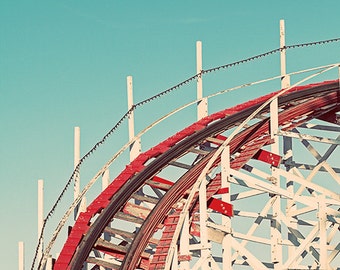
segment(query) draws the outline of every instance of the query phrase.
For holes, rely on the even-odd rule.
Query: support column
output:
[[[284,89],[290,87],[290,76],[286,74],[286,55],[285,28],[285,24],[284,20],[280,20],[280,52],[281,74],[281,88]],[[292,138],[284,137],[283,140],[283,147],[285,158],[285,162],[289,165],[286,165],[286,169],[288,172],[291,168],[293,160]],[[289,223],[289,226],[293,229],[297,229],[297,221],[291,216],[290,212],[296,210],[296,205],[294,200],[287,200],[286,212],[286,216]],[[286,179],[286,187],[288,192],[294,195],[294,182],[290,179]],[[294,246],[288,246],[288,257],[292,257],[296,249]],[[288,235],[288,239],[292,239],[290,235]],[[290,232],[287,233],[290,234]]]
[[[327,232],[326,221],[327,221],[326,208],[325,197],[326,196],[322,195],[318,197],[318,201],[319,209],[318,216],[320,243],[320,250],[319,265],[320,269],[329,269],[328,264],[327,243]]]
[[[108,187],[110,179],[110,176],[109,169],[107,169],[102,176],[102,189],[103,191]],[[110,234],[106,232],[104,232],[104,240],[110,241],[111,239]],[[110,226],[110,223],[107,225]]]
[[[39,262],[41,259],[42,258],[44,245],[42,235],[42,231],[44,220],[43,214],[44,210],[44,204],[43,206],[44,196],[44,183],[42,179],[41,179],[39,180],[38,181],[38,239],[40,246],[40,247],[37,254],[37,261]]]
[[[206,184],[207,180],[205,179],[201,182],[199,190],[199,208],[200,214],[199,212],[200,220],[200,231],[201,253],[201,257],[202,261],[201,268],[204,269],[210,269],[209,266],[209,260],[206,259],[210,258],[210,256],[209,239],[208,241],[207,224],[208,216],[207,207],[207,203]]]
[[[271,257],[274,264],[275,269],[282,269],[282,246],[281,223],[281,199],[279,195],[273,194],[274,200],[272,208],[271,233]],[[276,99],[271,102],[270,107],[270,128],[271,138],[273,142],[271,148],[272,153],[279,155],[279,138],[277,134],[279,130],[278,122],[278,99]],[[289,87],[290,83],[290,79],[288,75],[286,75],[286,56],[285,37],[285,33],[284,20],[280,20],[280,45],[281,75],[281,88],[285,88]],[[280,176],[278,172],[274,170],[272,170],[273,185],[280,187]]]
[[[103,191],[108,187],[110,180],[110,173],[109,169],[106,169],[102,176],[102,191]]]
[[[80,161],[80,127],[75,127],[74,130],[74,169],[76,168]],[[78,167],[78,171],[75,173],[74,178],[74,200],[79,197],[80,191],[80,172]],[[87,198],[83,197],[79,204],[75,207],[74,212],[74,219],[75,221],[78,217],[80,212],[85,212],[86,210],[86,199]],[[85,270],[87,269],[87,263],[84,263],[84,265],[82,269]]]
[[[231,245],[232,241],[232,231],[231,218],[226,216],[222,215],[222,225],[224,226],[227,233],[224,237],[222,241],[222,265],[223,265],[222,269],[227,270],[232,269],[232,249]],[[229,203],[231,203],[230,188],[230,184],[229,180],[230,174],[230,147],[226,146],[223,150],[221,154],[221,188],[228,188],[229,192],[222,194],[222,201]]]
[[[47,259],[45,269],[43,270],[52,270],[53,264],[53,260],[51,255],[49,255]]]
[[[281,224],[280,211],[281,206],[280,197],[281,196],[273,194],[275,198],[272,208],[273,216],[271,222],[271,254],[272,260],[275,269],[281,269],[282,261],[282,250],[281,241],[282,243],[281,234]],[[279,142],[277,134],[278,130],[278,100],[276,99],[271,102],[270,107],[270,120],[271,138],[273,142],[271,146],[271,152],[278,155],[279,153]],[[280,187],[280,176],[276,170],[272,170],[273,185]]]
[[[290,76],[286,74],[286,54],[285,35],[285,24],[284,20],[280,20],[280,53],[281,71],[281,84],[282,88],[286,88],[290,86]]]
[[[180,270],[185,270],[190,269],[190,264],[189,260],[190,256],[189,247],[189,240],[190,242],[189,235],[190,226],[189,221],[189,213],[186,213],[181,233],[180,242],[180,254],[179,254],[181,259],[180,260]]]
[[[284,159],[285,167],[288,172],[292,169],[293,165],[293,159],[292,138],[290,137],[283,137],[283,143]],[[293,217],[291,213],[295,211],[297,209],[295,201],[292,199],[287,199],[286,212],[286,218],[288,222],[288,226],[293,229],[297,230],[298,228],[297,220]],[[286,187],[287,191],[291,194],[295,194],[294,185],[294,181],[291,179],[286,178]],[[294,245],[288,247],[288,257],[292,257],[294,255],[296,248]],[[293,235],[288,230],[288,240],[292,239]]]
[[[128,117],[129,137],[130,141],[134,139],[135,135],[134,126],[134,120],[133,99],[133,81],[132,76],[128,76],[127,79],[127,89],[128,105],[128,109],[130,113]],[[141,151],[141,144],[140,139],[136,139],[130,146],[130,161],[132,161],[138,156]]]
[[[18,243],[18,270],[24,270],[24,241],[23,243],[22,241]]]
[[[208,110],[207,99],[203,97],[203,93],[202,72],[202,42],[197,40],[196,45],[196,71],[199,75],[197,79],[197,101],[198,99],[197,108],[197,120],[199,120],[203,118],[208,115]]]
[[[79,127],[75,127],[74,130],[74,169],[76,168],[80,160],[80,129]],[[79,196],[80,190],[80,174],[79,169],[76,173],[75,171],[74,180],[74,200]],[[79,204],[75,207],[74,214],[74,220],[76,220],[78,216],[79,212],[80,204]]]

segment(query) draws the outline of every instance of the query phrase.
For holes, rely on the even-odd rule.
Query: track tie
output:
[[[184,169],[189,170],[193,167],[190,165],[175,161],[173,161],[168,164],[179,168],[180,168]]]
[[[94,248],[95,246],[95,249],[105,252],[103,250],[117,251],[125,254],[128,250],[129,246],[128,245],[122,246],[124,245],[117,245],[107,241],[100,238],[96,241]]]
[[[139,218],[144,219],[148,216],[151,210],[151,209],[138,205],[128,202],[124,205],[123,212],[135,217]]]
[[[118,235],[123,237],[133,239],[135,235],[135,233],[129,232],[114,228],[108,227],[107,226],[104,230],[104,232],[108,233],[113,236],[114,236]]]
[[[120,212],[118,212],[114,217],[114,218],[130,222],[137,224],[142,224],[144,221],[144,219],[136,217],[126,213]]]
[[[131,197],[136,200],[144,202],[149,203],[156,205],[158,203],[159,199],[157,198],[145,195],[140,195],[136,193],[131,196]]]
[[[151,179],[147,180],[145,183],[150,186],[154,188],[156,188],[164,191],[168,191],[174,183],[168,180],[167,180],[156,176]]]
[[[87,260],[87,262],[93,264],[107,268],[116,270],[120,269],[120,265],[115,264],[107,261],[104,261],[104,260],[92,257],[89,257]]]

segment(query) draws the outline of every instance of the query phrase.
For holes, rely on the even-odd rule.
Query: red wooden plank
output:
[[[277,167],[280,165],[281,161],[281,156],[278,155],[268,151],[261,149],[254,155],[254,157],[253,158],[264,162],[272,165],[276,167]]]
[[[225,188],[220,188],[217,192],[216,194],[224,194],[229,193],[229,188],[227,187]]]
[[[212,198],[211,197],[208,201],[208,206],[209,208],[218,212],[222,214],[230,217],[233,216],[233,206],[230,204],[218,199]]]

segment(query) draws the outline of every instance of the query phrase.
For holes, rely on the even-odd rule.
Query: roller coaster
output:
[[[340,179],[339,156],[340,91],[338,78],[310,83],[308,81],[340,67],[338,63],[288,74],[282,73],[274,78],[267,79],[220,91],[205,97],[198,95],[197,99],[181,106],[166,114],[136,135],[108,160],[82,190],[61,219],[50,241],[39,258],[37,252],[34,261],[39,269],[51,268],[56,270],[75,269],[252,269],[339,269],[340,261]],[[53,244],[72,213],[78,206],[87,192],[98,179],[108,177],[108,170],[115,165],[115,160],[124,152],[136,148],[130,162],[109,183],[84,210],[79,212],[57,258],[53,261],[50,254]],[[197,106],[197,120],[143,152],[139,149],[140,139],[155,126],[191,106]],[[209,99],[217,96],[221,99],[232,91],[272,80],[282,80],[282,89],[227,108],[208,114],[207,106]],[[197,81],[197,86],[200,91],[202,75],[216,70],[204,70],[198,65],[197,74],[186,81],[162,93],[170,92],[191,81]],[[81,163],[99,147],[116,128],[116,126],[80,161],[68,183],[68,186],[79,171]],[[134,109],[143,103],[133,105],[122,119],[133,120]],[[290,77],[307,73],[294,84],[290,84]],[[282,46],[278,51],[283,55],[288,47]],[[232,65],[215,68],[222,69]]]

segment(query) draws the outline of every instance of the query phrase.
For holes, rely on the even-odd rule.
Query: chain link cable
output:
[[[172,87],[165,90],[151,97],[137,103],[130,108],[113,127],[110,131],[106,133],[104,137],[99,141],[82,157],[72,173],[65,186],[58,197],[55,203],[50,210],[47,215],[43,222],[43,224],[33,260],[31,270],[34,270],[35,262],[40,249],[42,244],[43,236],[47,222],[54,212],[59,203],[69,187],[76,174],[79,173],[81,166],[88,157],[113,134],[124,121],[135,109],[163,96],[172,92],[200,77],[205,74],[218,71],[221,69],[225,69],[229,68],[265,57],[279,52],[288,49],[292,49],[311,46],[327,44],[328,43],[339,42],[340,38],[331,39],[306,43],[290,45],[279,48],[260,54],[247,58],[231,63],[208,69],[202,71]],[[38,268],[41,266],[42,259],[41,257]]]

